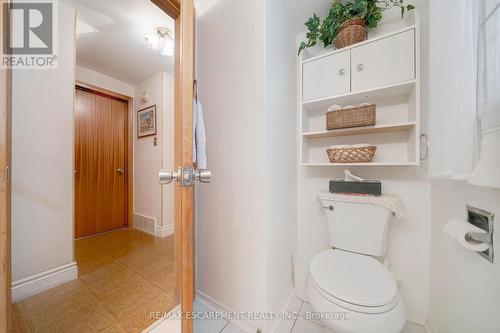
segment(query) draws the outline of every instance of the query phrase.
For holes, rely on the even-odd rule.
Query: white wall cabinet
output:
[[[420,165],[420,104],[419,41],[418,24],[416,23],[339,50],[334,50],[322,55],[306,59],[306,54],[299,64],[300,77],[299,88],[301,99],[299,107],[300,137],[300,164],[306,166],[337,166],[344,167],[349,165],[370,166],[387,166]],[[326,130],[326,114],[328,107],[335,104],[344,107],[348,105],[356,106],[362,103],[374,103],[377,107],[377,118],[375,126],[335,130]],[[330,163],[326,151],[328,147],[338,144],[358,144],[371,143],[378,147],[373,161],[369,163],[337,164]]]
[[[410,30],[368,44],[353,48],[351,51],[351,83],[352,91],[359,91],[393,84],[415,79],[415,71],[414,30]]]
[[[312,61],[304,64],[303,71],[303,100],[312,100],[346,93],[350,91],[350,52],[347,51],[342,52],[323,57],[316,61]]]

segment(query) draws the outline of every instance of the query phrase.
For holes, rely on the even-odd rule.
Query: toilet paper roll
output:
[[[475,226],[468,222],[461,220],[456,219],[451,221],[447,222],[443,230],[446,234],[455,239],[464,247],[469,250],[479,252],[485,251],[489,248],[489,244],[468,239],[466,236],[469,232],[482,233],[486,233],[486,231]]]

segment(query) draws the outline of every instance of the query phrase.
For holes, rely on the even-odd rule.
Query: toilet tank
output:
[[[383,256],[386,251],[388,228],[391,212],[386,208],[377,205],[357,202],[349,201],[348,197],[341,198],[337,195],[333,195],[328,193],[318,195],[326,214],[329,232],[329,243],[332,247],[358,253],[374,256]]]

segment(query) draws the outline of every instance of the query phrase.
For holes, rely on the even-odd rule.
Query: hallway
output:
[[[174,237],[159,238],[131,229],[123,229],[75,241],[75,256],[79,273],[78,279],[36,295],[13,305],[14,332],[140,332],[156,321],[150,317],[150,312],[167,312],[176,306],[174,299],[175,278],[173,261],[174,249]]]

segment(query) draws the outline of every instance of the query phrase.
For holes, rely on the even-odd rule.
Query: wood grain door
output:
[[[75,96],[76,100],[75,111],[75,239],[125,227],[128,223],[127,206],[127,178],[126,174],[127,158],[127,116],[128,102],[87,89],[77,86]]]

